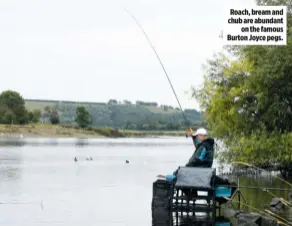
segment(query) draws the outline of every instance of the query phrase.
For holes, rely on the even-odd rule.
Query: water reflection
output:
[[[22,152],[17,152],[13,151],[8,148],[7,148],[0,150],[0,182],[6,179],[11,180],[16,180],[20,178],[20,170],[21,172],[19,165],[21,165],[23,161],[23,159],[21,153]]]
[[[88,145],[93,146],[116,147],[116,146],[133,147],[154,147],[158,146],[165,147],[170,145],[174,147],[180,146],[184,146],[189,147],[189,142],[186,142],[185,138],[181,139],[182,138],[174,138],[176,139],[170,138],[158,138],[160,139],[154,138],[98,138],[94,139],[80,138],[49,138],[30,137],[26,138],[0,138],[0,146],[8,145],[13,146],[21,146],[25,145],[34,146],[71,146],[75,144],[77,146],[83,146]]]
[[[200,215],[198,216],[191,213],[182,215],[181,213],[177,212],[170,212],[153,217],[152,222],[152,226],[195,226],[193,225],[200,226],[231,226],[233,225],[231,220],[222,216],[218,216],[216,217],[214,222],[210,220],[208,216]]]
[[[75,146],[80,147],[86,146],[89,145],[89,142],[87,138],[78,138],[80,139],[76,139]]]
[[[12,146],[16,147],[18,146],[22,146],[26,143],[25,142],[23,139],[19,138],[15,138],[11,137],[12,138],[0,138],[0,147],[3,146],[1,147]]]
[[[232,224],[230,220],[221,216],[216,217],[215,222],[213,223],[207,223],[204,218],[205,217],[197,218],[199,217],[186,216],[182,216],[184,217],[176,218],[174,219],[173,226],[192,226],[196,225],[201,226],[231,226]]]
[[[270,203],[273,197],[281,197],[288,201],[289,197],[289,191],[281,191],[281,189],[292,189],[290,186],[275,177],[265,174],[251,175],[239,176],[241,186],[254,187],[259,187],[259,189],[255,189],[243,188],[240,189],[246,199],[247,199],[248,205],[262,210],[265,209],[274,210],[270,208]],[[291,221],[292,221],[291,208],[287,208],[280,211],[276,211],[277,214]],[[280,190],[271,190],[268,192],[260,188],[275,188]],[[231,180],[235,180],[235,176],[227,176]],[[244,205],[241,205],[241,208],[244,208]],[[254,210],[248,209],[252,212]]]
[[[54,224],[78,226],[82,225],[104,225],[108,226],[119,225],[136,225],[147,226],[151,225],[151,211],[149,205],[151,198],[152,182],[156,175],[171,172],[179,165],[183,165],[189,158],[193,151],[189,140],[177,138],[153,139],[149,138],[137,139],[82,139],[68,138],[64,139],[54,138],[13,138],[11,139],[0,139],[0,202],[31,202],[44,201],[44,212],[34,206],[20,205],[9,206],[0,205],[1,216],[0,225],[6,225],[17,226],[21,225],[40,226],[49,226]],[[269,204],[273,197],[262,190],[248,189],[241,188],[243,193],[249,204],[262,210],[270,209]],[[259,175],[240,177],[240,185],[245,186],[260,186],[286,188],[291,188],[274,177],[266,177]],[[182,225],[201,225],[191,216],[175,216],[171,216],[172,222]],[[292,222],[292,210],[288,208],[278,214]],[[288,191],[273,191],[277,196],[287,199]],[[216,218],[217,224],[226,219]],[[73,159],[76,155],[79,160],[76,164]],[[93,160],[88,162],[87,159],[92,156]],[[163,223],[156,226],[168,225]],[[129,164],[124,163],[129,159]]]

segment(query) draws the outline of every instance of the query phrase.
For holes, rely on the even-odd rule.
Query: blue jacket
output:
[[[214,139],[210,138],[207,139],[201,142],[202,143],[198,142],[198,141],[195,136],[192,136],[194,144],[196,147],[196,149],[186,166],[189,167],[212,167],[214,155]]]

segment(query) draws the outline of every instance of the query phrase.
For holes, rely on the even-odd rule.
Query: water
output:
[[[69,226],[92,225],[115,226],[151,226],[151,210],[152,184],[156,179],[156,175],[171,173],[180,165],[185,165],[193,151],[191,139],[165,137],[163,138],[147,138],[136,139],[132,138],[110,139],[92,139],[88,140],[44,138],[0,139],[0,202],[9,204],[0,204],[0,225],[18,226],[23,225],[37,226],[60,225]],[[242,189],[250,204],[263,209],[270,201],[272,197],[262,191]],[[242,184],[275,186],[285,187],[279,180],[258,180],[243,178]],[[292,212],[288,210],[282,214],[288,219]],[[287,197],[287,192],[280,192],[275,194]],[[92,157],[94,161],[86,161],[86,157]],[[75,155],[78,159],[77,164],[73,160]],[[129,160],[130,164],[126,164],[125,160]],[[39,203],[43,202],[43,210]]]

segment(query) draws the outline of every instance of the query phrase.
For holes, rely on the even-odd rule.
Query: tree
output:
[[[45,106],[44,111],[44,116],[42,117],[49,118],[50,122],[53,124],[58,124],[60,123],[60,119],[58,111],[57,106],[49,107],[51,106]],[[40,118],[41,112],[34,112],[35,115],[34,116],[36,121],[37,116],[39,118]],[[38,116],[39,114],[39,117]]]
[[[88,111],[87,111],[85,107],[81,106],[76,108],[76,118],[75,120],[79,127],[84,128],[85,128],[92,124],[92,120],[90,115]]]
[[[34,123],[38,123],[40,121],[41,111],[39,110],[35,110],[31,112],[28,112],[28,118],[29,122]]]
[[[155,108],[156,102],[144,102],[143,105],[127,104],[114,104],[110,105],[102,103],[91,103],[87,105],[84,105],[92,118],[92,125],[95,126],[135,129],[137,124],[141,124],[140,128],[147,128],[142,124],[146,124],[148,125],[147,129],[152,130],[156,129],[159,130],[165,130],[168,122],[172,121],[181,123],[184,119],[180,111],[174,110],[164,113],[162,108]],[[56,108],[59,116],[59,121],[62,123],[71,124],[75,123],[76,115],[76,103],[74,102],[70,103],[57,101],[53,104],[57,104],[54,107],[51,102],[47,107],[48,102],[39,102],[39,107],[35,105],[36,101],[26,101],[28,106],[34,105],[38,109],[42,109],[42,113],[41,117],[43,122],[50,123],[50,120],[53,109]],[[195,125],[201,122],[201,116],[199,112],[190,109],[186,109],[185,114],[191,125]],[[46,107],[43,110],[44,103]],[[86,106],[91,105],[91,108]]]
[[[39,110],[34,110],[33,113],[33,120],[31,120],[35,123],[38,123],[40,120],[41,115],[41,111]]]
[[[12,123],[16,122],[16,118],[14,114],[6,105],[0,104],[0,123],[3,124],[14,124]]]
[[[203,110],[206,121],[214,136],[223,140],[226,148],[220,152],[221,161],[242,161],[252,163],[259,166],[286,166],[286,170],[292,162],[292,97],[292,20],[291,1],[284,4],[282,0],[275,1],[267,0],[260,0],[259,3],[263,5],[269,4],[278,5],[288,5],[288,25],[287,46],[244,46],[232,48],[228,48],[228,52],[219,54],[206,64],[204,82],[202,89],[194,89],[194,96],[198,99]],[[231,61],[230,55],[236,59]]]
[[[149,125],[149,129],[152,130],[157,130],[158,126],[159,125],[155,122],[153,122]]]
[[[51,110],[50,106],[45,106],[44,110],[46,114],[50,115],[51,114]]]
[[[28,118],[29,122],[32,122],[33,120],[33,112],[28,112]]]
[[[131,101],[125,100],[124,99],[123,104],[127,105],[131,105],[132,104]]]
[[[2,104],[0,104],[0,123],[3,124],[11,123],[11,121],[7,122],[5,118],[4,120],[4,117],[6,113],[6,112],[10,111],[8,107],[6,105]]]
[[[52,124],[59,124],[60,123],[59,116],[58,112],[56,108],[52,108],[54,109],[51,109],[50,120]]]
[[[10,119],[13,121],[10,123],[19,124],[24,124],[28,122],[28,118],[27,115],[28,113],[25,107],[25,102],[22,96],[17,92],[9,90],[5,91],[3,91],[0,95],[0,105],[3,105],[7,107],[7,110],[9,110],[9,113],[6,114],[6,120]],[[8,114],[9,116],[9,117],[7,116]]]
[[[118,101],[114,99],[110,99],[108,102],[109,105],[118,104]]]
[[[179,130],[179,129],[181,125],[179,123],[173,122],[168,122],[166,126],[166,129],[169,130]]]

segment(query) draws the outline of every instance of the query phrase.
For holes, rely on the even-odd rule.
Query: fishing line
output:
[[[167,78],[173,92],[176,98],[177,102],[179,106],[184,119],[186,124],[188,127],[190,126],[186,116],[185,115],[180,103],[180,102],[178,98],[174,88],[169,77],[163,64],[158,54],[150,40],[147,34],[138,21],[125,7],[124,9],[135,21],[138,26],[142,31],[147,40],[154,52],[165,74]]]
[[[278,215],[274,213],[269,210],[265,209],[266,212],[273,216],[277,217],[282,220],[286,222],[287,224],[291,225],[292,223],[283,218]]]
[[[292,191],[292,189],[275,188],[267,187],[251,186],[239,186],[233,185],[235,186],[229,185],[224,185],[224,187],[233,188],[237,188],[252,189],[256,189],[265,190],[269,190],[284,191]]]
[[[225,197],[225,199],[229,201],[238,203],[246,206],[251,209],[255,210],[260,213],[267,215],[272,218],[276,220],[278,224],[279,223],[280,223],[287,226],[291,225],[291,222],[288,221],[275,214],[272,214],[275,215],[275,216],[272,216],[272,215],[267,213],[267,212],[262,211],[259,209],[250,205],[243,203],[233,200],[232,200],[229,198]],[[279,218],[286,222],[287,223],[285,223],[281,221],[275,217],[276,216]]]
[[[30,202],[0,202],[0,205],[40,205],[42,210],[44,209],[43,202],[42,200],[40,203]]]
[[[287,181],[277,176],[273,175],[269,172],[263,169],[252,165],[247,163],[242,162],[238,162],[234,161],[236,162],[232,162],[232,164],[240,164],[251,167],[255,168],[259,170],[261,170],[271,175],[292,187],[292,185]],[[278,198],[276,195],[269,191],[270,190],[287,191],[292,191],[288,189],[284,189],[278,188],[280,189],[274,188],[260,188],[264,191],[268,193],[275,198]],[[279,198],[281,202],[286,206],[291,206],[291,203],[286,200],[282,198]],[[259,186],[258,189],[260,189]]]
[[[283,191],[292,191],[292,189],[288,189],[274,188],[261,187],[249,186],[236,186],[225,185],[222,187],[231,188],[235,188],[252,189],[256,189],[264,191],[268,193],[275,198],[281,199],[280,200],[283,204],[287,206],[291,206],[290,202],[282,198],[277,197],[275,194],[270,191],[270,190]]]
[[[292,187],[292,184],[285,180],[275,175],[270,174],[271,173],[263,169],[252,165],[244,162],[235,161],[230,163],[235,164],[240,164],[251,167],[261,170],[268,173],[269,174],[272,176],[273,176],[278,179],[290,186]]]
[[[290,206],[290,203],[284,199],[282,198],[277,197],[277,196],[268,190],[266,189],[261,189],[264,191],[268,193],[273,197],[278,199],[286,206]]]

